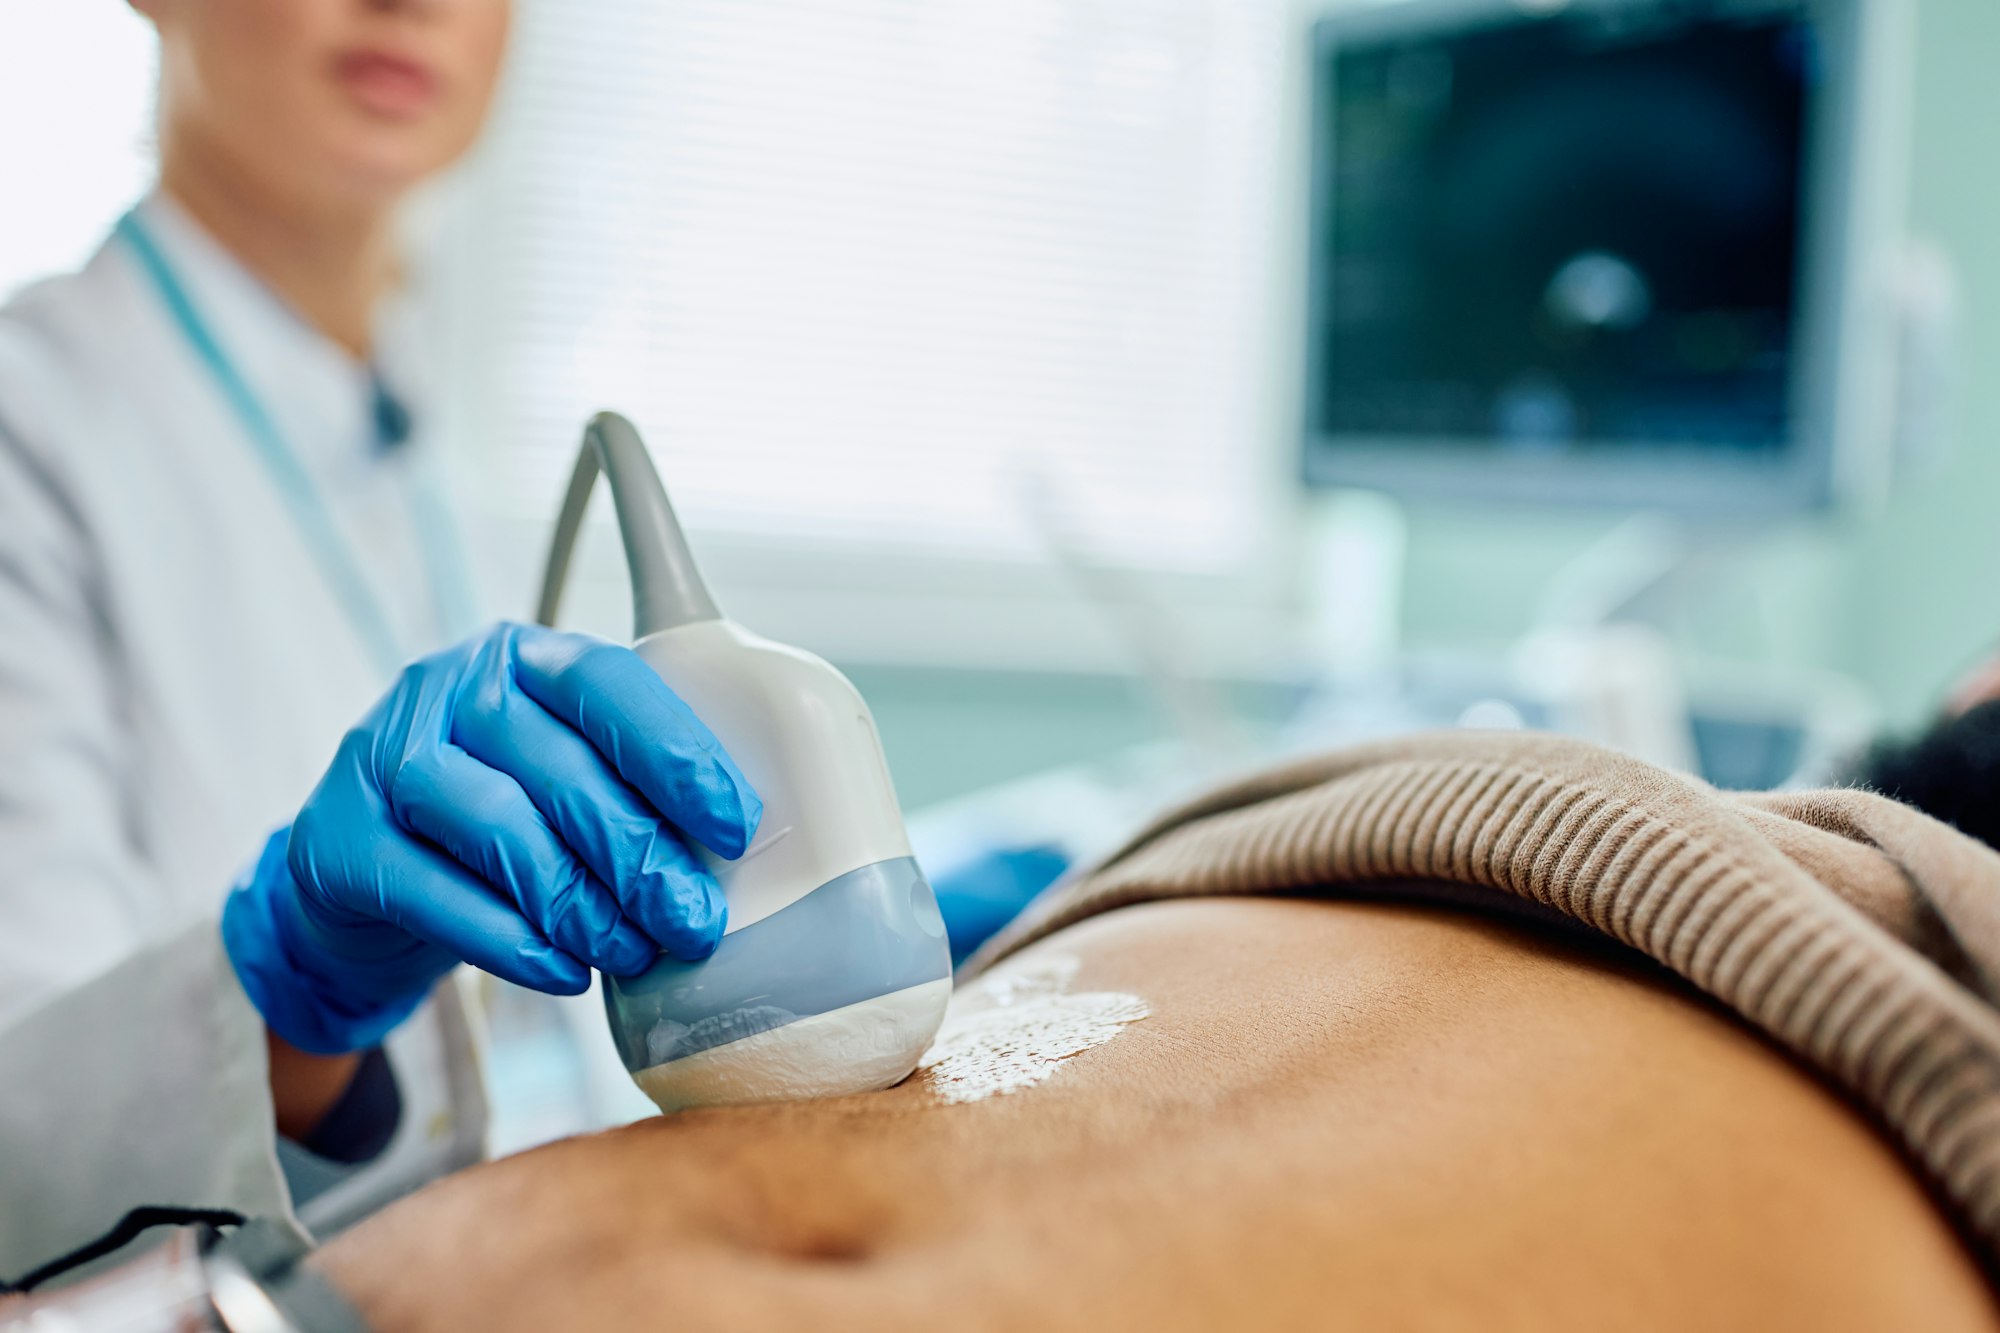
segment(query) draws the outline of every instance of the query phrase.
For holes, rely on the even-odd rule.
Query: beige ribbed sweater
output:
[[[1053,889],[966,965],[972,973],[1067,924],[1123,905],[1176,896],[1333,892],[1361,884],[1384,896],[1437,897],[1440,891],[1576,921],[1643,952],[1720,1001],[1852,1096],[1905,1152],[1965,1231],[1990,1275],[2000,1275],[2000,873],[2000,854],[1909,808],[1863,791],[1731,794],[1580,742],[1527,734],[1462,732],[1417,736],[1296,762],[1223,787],[1162,816],[1111,856]]]

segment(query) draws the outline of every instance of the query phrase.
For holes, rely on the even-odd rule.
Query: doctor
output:
[[[396,333],[396,206],[411,188],[457,159],[477,135],[503,57],[507,0],[132,0],[159,33],[158,182],[80,273],[39,285],[0,312],[0,1276],[10,1276],[96,1236],[140,1204],[287,1212],[330,1226],[481,1154],[484,1112],[465,1012],[446,977],[461,959],[546,992],[580,992],[592,968],[636,973],[661,951],[699,958],[721,937],[725,907],[691,846],[738,855],[755,830],[759,800],[703,725],[627,649],[552,631],[499,625],[440,650],[477,623],[431,462],[422,384]]]

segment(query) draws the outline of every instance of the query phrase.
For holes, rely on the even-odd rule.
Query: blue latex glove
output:
[[[1066,854],[1054,846],[1039,845],[991,850],[935,878],[933,889],[945,922],[954,966],[960,963],[998,930],[1010,922],[1034,897],[1063,874],[1070,864]]]
[[[249,996],[274,1034],[307,1051],[334,1053],[373,1046],[420,1003],[436,980],[461,960],[524,986],[565,995],[586,990],[591,966],[624,977],[643,971],[662,950],[683,960],[705,957],[722,937],[727,913],[721,891],[683,837],[727,858],[743,854],[761,817],[762,802],[707,728],[634,652],[603,640],[534,627],[503,625],[414,664],[340,745],[329,769],[288,830],[276,833],[228,898],[221,923],[226,949]]]

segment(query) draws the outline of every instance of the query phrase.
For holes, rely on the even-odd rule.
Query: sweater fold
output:
[[[1895,1142],[1968,1236],[1990,1277],[2000,1273],[2000,874],[2000,854],[1917,811],[1862,790],[1732,794],[1582,742],[1537,734],[1457,732],[1412,736],[1291,762],[1219,787],[1161,816],[1105,859],[1056,885],[966,964],[970,974],[1069,924],[1124,905],[1173,897],[1238,894],[1334,894],[1366,887],[1370,895],[1493,905],[1591,930],[1646,955],[1729,1008],[1840,1089]]]

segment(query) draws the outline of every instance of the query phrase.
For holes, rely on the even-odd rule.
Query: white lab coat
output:
[[[112,238],[81,272],[32,287],[0,311],[0,1276],[19,1270],[107,1229],[128,1206],[166,1203],[269,1212],[287,1199],[273,1144],[261,1029],[220,949],[214,922],[230,881],[309,793],[343,733],[387,686],[385,671],[335,593],[242,425],[126,243]],[[139,214],[221,345],[305,466],[405,647],[426,652],[447,638],[407,498],[424,440],[384,456],[378,447],[369,370],[307,326],[174,206],[156,195]],[[447,990],[389,1043],[405,1105],[398,1135],[377,1163],[314,1203],[332,1221],[478,1156],[485,1120],[464,1010]],[[383,377],[405,396],[420,389],[388,334]]]

